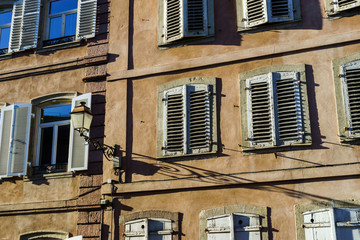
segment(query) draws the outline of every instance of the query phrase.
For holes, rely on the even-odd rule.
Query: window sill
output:
[[[257,147],[259,148],[253,147],[242,147],[242,150],[243,154],[247,155],[250,154],[255,154],[274,153],[280,151],[289,151],[300,150],[312,146],[312,142],[308,142],[304,143],[301,143],[288,145],[282,146],[262,147]]]
[[[169,156],[159,156],[156,158],[160,161],[181,161],[194,160],[201,159],[212,158],[216,156],[217,155],[217,151],[211,151],[213,152],[208,152],[192,154],[179,155]]]
[[[35,53],[44,53],[58,50],[70,48],[77,47],[83,45],[84,45],[85,40],[75,40],[75,41],[63,43],[56,44],[40,48],[35,51]]]
[[[356,8],[349,9],[341,11],[334,12],[328,11],[327,12],[327,16],[329,20],[334,20],[339,19],[345,17],[349,17],[360,14],[360,7],[356,7]]]
[[[267,31],[281,29],[288,28],[286,29],[298,26],[302,23],[301,19],[298,20],[290,21],[275,23],[270,23],[264,24],[257,26],[249,28],[247,28],[239,26],[237,30],[239,34],[248,34]]]
[[[165,43],[159,43],[158,48],[158,49],[163,50],[169,49],[172,48],[181,47],[190,45],[194,45],[203,43],[207,42],[211,42],[215,40],[215,38],[213,35],[209,35],[211,36],[187,38],[179,40],[173,42]]]
[[[24,176],[23,180],[25,181],[23,182],[29,182],[39,180],[57,179],[60,178],[71,178],[75,176],[73,172],[62,172],[58,173],[52,173],[40,174]]]

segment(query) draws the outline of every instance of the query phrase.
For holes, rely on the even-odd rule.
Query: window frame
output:
[[[296,146],[307,146],[311,145],[311,136],[309,112],[308,106],[307,91],[305,71],[305,65],[280,65],[278,66],[271,66],[253,70],[245,73],[241,73],[239,77],[240,79],[240,95],[241,117],[241,143],[243,152],[265,149],[282,148]],[[299,97],[300,104],[297,103],[296,112],[302,111],[301,112],[302,127],[303,131],[298,130],[298,134],[302,134],[297,141],[293,140],[287,142],[285,141],[280,141],[277,137],[279,134],[279,129],[272,127],[273,130],[272,135],[272,141],[267,144],[259,144],[255,145],[251,140],[251,136],[252,128],[250,116],[251,110],[249,95],[250,90],[248,84],[249,80],[258,77],[262,77],[271,73],[281,74],[296,73],[298,77],[299,87]],[[273,111],[277,111],[277,104],[272,109],[276,110],[270,111],[271,115],[269,117],[273,125],[278,125],[277,114],[273,115]],[[273,89],[274,82],[276,81],[272,81],[269,86]],[[269,101],[275,103],[275,100],[270,97]],[[270,89],[273,93],[269,95],[272,96],[277,92]]]
[[[216,97],[216,78],[208,77],[196,77],[192,78],[185,78],[174,81],[158,86],[158,104],[157,127],[157,158],[167,158],[189,156],[216,153],[217,151],[217,128]],[[189,103],[188,98],[184,97],[183,106],[183,120],[184,128],[182,132],[184,140],[183,151],[174,152],[170,152],[166,150],[167,121],[166,116],[167,93],[168,93],[177,89],[182,92],[183,96],[188,96],[190,94],[187,90],[189,86],[191,87],[203,89],[207,88],[210,94],[208,97],[207,107],[208,117],[203,120],[207,122],[207,128],[209,132],[205,135],[208,142],[208,147],[190,149],[190,143],[186,140],[190,139],[188,125],[189,127],[189,122],[190,114],[186,112],[189,110]]]
[[[2,53],[1,51],[0,54],[1,55],[6,54],[8,51],[10,43],[10,37],[12,22],[12,18],[10,22],[10,23],[5,24],[1,25],[0,26],[0,38],[1,40],[1,36],[4,28],[10,28],[8,43],[8,46],[5,48],[2,49],[6,49],[6,52]],[[13,9],[9,7],[10,8],[1,8],[0,10],[0,14],[8,12],[11,12],[13,15]]]

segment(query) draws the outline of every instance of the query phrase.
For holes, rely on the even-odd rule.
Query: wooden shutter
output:
[[[78,0],[78,10],[77,21],[76,38],[77,40],[87,38],[91,38],[95,36],[96,26],[97,1],[98,0]]]
[[[337,240],[345,239],[360,240],[360,209],[358,208],[335,208],[334,211],[335,220],[336,224],[336,232]]]
[[[331,0],[331,3],[334,7],[334,12],[343,11],[360,6],[360,0]]]
[[[340,74],[343,88],[343,92],[345,108],[347,120],[347,129],[349,134],[349,138],[356,138],[360,137],[360,77],[360,60],[352,62],[345,65],[340,68]]]
[[[272,72],[273,77],[275,94],[274,101],[275,99],[275,124],[277,145],[288,145],[292,143],[303,143],[303,126],[301,100],[299,84],[300,84],[299,77],[298,73],[294,72]]]
[[[189,37],[198,36],[205,36],[208,34],[208,30],[207,7],[207,1],[209,0],[184,0],[185,5],[184,8],[187,11],[184,11],[185,17],[184,15],[185,23],[185,36]]]
[[[171,240],[172,238],[172,224],[171,220],[165,219],[158,219],[154,218],[152,219],[148,219],[148,226],[149,234],[148,232],[149,238],[147,239],[152,240]]]
[[[1,113],[0,135],[0,177],[7,177],[8,169],[9,156],[10,146],[10,141],[12,129],[13,107],[14,106],[10,106],[2,108]]]
[[[40,7],[40,0],[24,0],[23,21],[22,27],[21,42],[21,49],[35,48],[37,46],[38,32],[39,23]]]
[[[262,147],[273,146],[275,143],[275,136],[274,115],[273,94],[272,73],[270,73],[250,78],[246,80],[247,97],[248,129],[248,134],[251,147]]]
[[[24,4],[23,0],[22,0],[15,2],[13,6],[13,13],[12,17],[11,28],[9,44],[9,52],[14,51],[20,51],[21,41],[22,26],[23,20],[23,13],[24,7],[23,9]]]
[[[267,0],[268,8],[268,9],[269,22],[274,22],[289,21],[294,20],[293,7],[292,0]]]
[[[233,215],[231,214],[227,214],[225,215],[218,216],[212,217],[207,219],[207,226],[206,230],[207,234],[207,240],[225,240],[234,239],[233,222]]]
[[[234,227],[234,239],[237,240],[247,239],[252,240],[261,240],[261,228],[260,219],[259,215],[251,214],[243,214],[234,213],[233,215]]]
[[[268,22],[268,12],[267,8],[268,8],[267,4],[267,0],[243,0],[243,4],[244,8],[243,9],[245,18],[244,16],[245,27],[252,27],[263,24],[267,22]]]
[[[125,240],[148,240],[148,219],[139,219],[141,220],[136,220],[125,223],[125,233],[124,231]]]
[[[331,212],[329,209],[323,209],[319,210],[313,211],[303,213],[304,217],[304,224],[303,226],[305,230],[305,240],[336,240],[334,233],[335,233],[332,210]]]
[[[83,170],[87,170],[88,166],[88,161],[89,147],[88,143],[84,140],[84,138],[80,136],[79,132],[75,131],[73,127],[72,122],[71,124],[69,150],[69,157],[68,170],[71,171]],[[79,106],[81,102],[85,102],[87,107],[91,108],[91,93],[87,93],[74,98],[72,101],[72,110],[73,110],[75,106]],[[85,133],[89,136],[90,136],[90,132],[89,131]]]
[[[83,236],[76,236],[72,237],[71,237],[64,240],[83,240]]]
[[[169,42],[174,41],[180,39],[184,37],[184,1],[182,0],[164,0],[165,2],[165,12],[164,16],[165,28],[165,36],[166,42]]]

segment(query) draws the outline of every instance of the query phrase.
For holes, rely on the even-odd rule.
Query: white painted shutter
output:
[[[210,141],[211,137],[211,110],[210,97],[208,97],[212,94],[212,90],[209,85],[202,84],[186,85],[186,113],[187,119],[186,145],[188,154],[193,154],[205,152],[209,152],[211,147]]]
[[[218,216],[212,217],[207,219],[207,225],[206,229],[207,235],[207,240],[227,240],[234,239],[233,222],[233,215],[231,214],[227,214],[225,215]]]
[[[125,240],[148,240],[148,219],[139,219],[141,220],[136,220],[125,223],[125,233],[124,231]]]
[[[24,0],[24,10],[23,21],[21,39],[21,49],[35,48],[37,46],[38,34],[39,23],[40,7],[40,0]]]
[[[69,145],[69,157],[68,170],[70,171],[87,170],[88,166],[88,165],[89,144],[84,140],[84,138],[80,136],[79,132],[75,131],[71,122],[70,142]],[[72,110],[73,110],[75,106],[79,106],[81,102],[85,102],[87,107],[91,108],[91,93],[87,93],[74,98],[73,97],[72,104]],[[90,136],[90,132],[86,132],[87,135]]]
[[[294,20],[294,16],[293,5],[292,0],[267,0],[268,10],[269,22],[276,22],[289,21]]]
[[[83,240],[83,236],[77,236],[73,237],[65,239],[66,240]]]
[[[148,234],[149,238],[147,239],[152,240],[171,240],[172,238],[172,224],[171,220],[165,219],[159,219],[153,218],[155,219],[148,219],[148,228],[149,232]]]
[[[243,2],[244,21],[245,25],[246,28],[251,27],[257,26],[265,23],[268,22],[268,9],[267,0],[242,0]]]
[[[342,11],[346,11],[346,10],[360,6],[360,0],[330,0],[332,5],[334,6],[334,10],[335,12]]]
[[[337,240],[347,239],[356,240],[360,240],[360,209],[358,208],[353,209],[351,208],[335,208],[334,211],[335,220],[336,224],[336,232]]]
[[[164,97],[163,101],[164,105],[163,117],[164,121],[163,123],[164,129],[164,155],[170,156],[175,155],[183,155],[185,152],[186,141],[185,137],[186,127],[187,129],[185,118],[186,120],[186,108],[185,101],[184,97],[186,88],[184,86],[171,89],[164,92]]]
[[[91,38],[95,36],[96,26],[97,1],[98,0],[78,0],[78,8],[77,21],[76,38],[77,40],[87,38]]]
[[[360,136],[360,76],[360,60],[348,63],[340,67],[340,74],[343,88],[343,92],[345,108],[347,120],[347,129],[349,134],[349,138],[359,138]]]
[[[21,42],[22,26],[23,20],[23,9],[24,11],[23,4],[23,0],[22,0],[15,2],[13,6],[13,13],[12,17],[11,28],[9,44],[9,52],[14,51],[18,51],[20,50]]]
[[[1,113],[0,135],[0,177],[7,177],[8,171],[9,154],[10,148],[10,139],[12,130],[11,125],[12,127],[13,110],[13,106],[10,106],[2,108]]]
[[[270,73],[250,78],[246,80],[247,102],[248,124],[248,134],[251,147],[261,147],[274,146],[275,142],[274,112],[273,111],[274,107],[273,102],[273,94],[272,73]]]
[[[333,215],[332,215],[330,210],[328,209],[323,209],[319,210],[313,211],[303,213],[304,219],[304,224],[303,226],[305,230],[305,240],[336,240],[334,233],[335,232],[333,219]]]
[[[261,228],[260,219],[259,215],[249,214],[240,214],[235,213],[233,214],[234,228],[234,239],[237,240],[249,239],[250,240],[261,240]]]
[[[300,90],[299,86],[300,82],[299,76],[297,72],[272,72],[274,84],[274,97],[275,105],[274,103],[275,115],[275,125],[276,139],[277,145],[288,145],[294,143],[303,143],[303,126],[301,101]]]
[[[163,0],[165,4],[164,11],[165,9],[164,18],[165,36],[166,42],[169,42],[174,41],[180,39],[184,37],[184,1],[182,0]]]
[[[208,35],[208,31],[207,6],[207,1],[209,0],[184,0],[184,5],[185,12],[184,10],[185,17],[184,15],[185,23],[185,37],[204,36]]]

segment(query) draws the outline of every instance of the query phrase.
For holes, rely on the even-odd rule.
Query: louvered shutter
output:
[[[336,227],[336,232],[337,240],[345,239],[360,240],[360,209],[358,208],[336,208],[335,207],[334,212]]]
[[[21,42],[22,29],[23,17],[23,9],[24,11],[23,4],[23,0],[22,0],[15,2],[13,6],[13,13],[12,17],[11,28],[9,44],[9,52],[14,51],[18,51],[20,50]]]
[[[125,223],[125,233],[124,231],[125,240],[148,240],[148,219],[139,219],[141,220],[136,220]]]
[[[185,129],[187,128],[185,118],[186,110],[185,99],[185,86],[181,86],[183,87],[178,87],[165,91],[163,100],[164,106],[164,124],[163,122],[164,130],[164,155],[170,156],[175,155],[181,155],[185,153]]]
[[[248,134],[251,147],[262,147],[273,146],[275,143],[275,132],[274,115],[273,94],[272,73],[270,73],[250,78],[246,80],[247,99],[248,127]]]
[[[88,143],[84,140],[84,138],[80,136],[79,132],[75,131],[71,122],[70,138],[69,149],[69,157],[68,170],[71,171],[83,170],[87,170],[88,166],[88,161],[89,147]],[[85,102],[87,107],[91,108],[91,93],[87,93],[74,98],[72,101],[72,110],[73,110],[75,106],[79,106],[81,102]],[[85,134],[89,136],[90,136],[90,132],[86,132]]]
[[[189,154],[205,152],[209,152],[211,146],[210,142],[211,136],[211,110],[210,97],[208,97],[212,94],[212,90],[209,85],[198,84],[196,85],[186,85],[186,107],[187,125],[186,139],[187,153]]]
[[[175,41],[184,37],[184,1],[182,0],[164,0],[165,2],[165,12],[164,16],[165,30],[165,38],[167,42]]]
[[[360,6],[360,0],[331,0],[331,3],[334,7],[334,12],[343,11]]]
[[[304,224],[303,226],[305,230],[305,240],[336,240],[334,233],[335,233],[333,218],[333,214],[332,216],[330,209],[321,209],[323,210],[319,210],[307,212],[303,213],[304,219]]]
[[[268,22],[268,9],[267,0],[243,0],[243,4],[244,8],[243,9],[245,17],[244,18],[245,27],[252,27],[263,24],[267,22]]]
[[[259,215],[251,214],[240,214],[235,213],[233,214],[234,228],[234,239],[237,240],[247,239],[252,240],[261,240],[261,228],[260,219]]]
[[[148,224],[149,234],[148,232],[149,238],[147,239],[152,240],[171,240],[172,238],[172,224],[171,220],[163,219],[148,219]]]
[[[292,0],[267,0],[268,6],[268,10],[269,22],[274,22],[289,21],[294,20],[293,7],[293,5]]]
[[[233,222],[233,215],[231,214],[227,214],[225,215],[218,216],[212,217],[207,219],[207,225],[206,229],[207,235],[207,240],[225,240],[234,239]]]
[[[349,138],[356,138],[360,137],[360,60],[352,62],[345,65],[340,68],[340,74],[342,82],[345,108],[347,120],[347,129],[349,134]]]
[[[23,21],[21,39],[21,49],[35,48],[37,46],[38,32],[39,25],[40,5],[40,0],[24,0],[24,10]]]
[[[208,33],[208,28],[207,7],[207,1],[209,0],[184,0],[185,5],[184,8],[185,9],[184,14],[185,14],[184,19],[186,19],[185,24],[185,36],[187,37],[202,36],[206,36]]]
[[[0,135],[0,177],[7,177],[8,169],[9,156],[10,146],[10,140],[12,129],[13,107],[14,106],[10,106],[2,108],[1,113]]]
[[[95,36],[96,26],[96,20],[97,4],[97,0],[78,0],[78,10],[77,21],[76,38],[77,40],[87,38],[91,38]]]
[[[296,72],[272,72],[273,77],[275,94],[274,93],[275,124],[277,145],[288,145],[294,143],[303,143],[303,127],[302,112],[301,103],[299,74]]]

